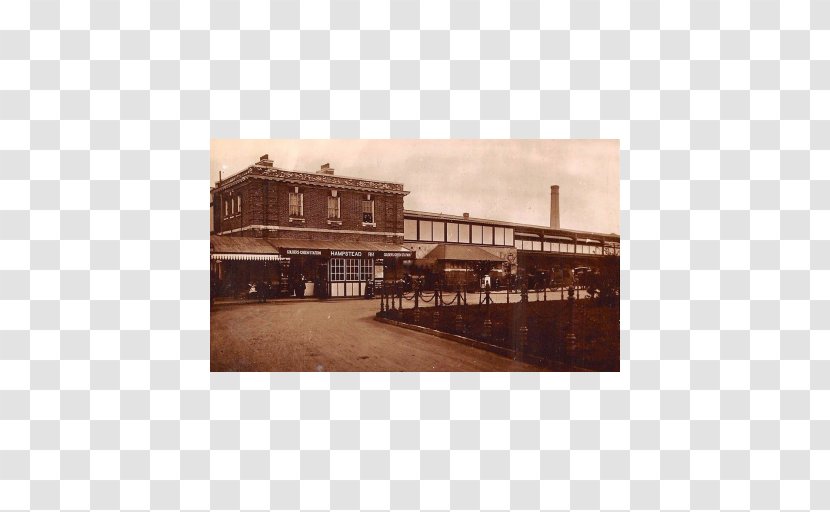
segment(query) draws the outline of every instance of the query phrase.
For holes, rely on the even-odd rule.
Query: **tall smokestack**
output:
[[[551,188],[550,218],[550,227],[556,229],[560,228],[559,200],[559,186],[554,184]]]

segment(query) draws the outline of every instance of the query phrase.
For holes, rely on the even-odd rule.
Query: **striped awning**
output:
[[[290,258],[283,257],[278,254],[266,254],[222,253],[218,253],[214,254],[211,254],[211,259],[214,260],[251,261],[278,261],[289,260]]]

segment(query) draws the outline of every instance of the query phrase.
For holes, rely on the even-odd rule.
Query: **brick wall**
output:
[[[382,232],[403,233],[403,196],[371,192],[371,197],[375,202],[375,226],[363,226],[362,221],[362,200],[366,197],[366,193],[348,190],[337,190],[340,201],[340,223],[330,222],[327,216],[328,197],[331,197],[331,188],[312,186],[298,186],[303,195],[303,222],[289,220],[289,193],[293,191],[295,186],[270,180],[248,180],[222,194],[220,207],[214,207],[214,226],[217,233],[253,225],[280,226],[317,229],[374,232]],[[281,231],[279,237],[338,240],[358,240],[399,243],[403,236],[391,238],[385,235],[349,234]],[[224,201],[242,194],[242,212],[228,217],[224,215]],[[258,230],[256,236],[275,236],[275,233]],[[215,205],[220,202],[215,196]]]

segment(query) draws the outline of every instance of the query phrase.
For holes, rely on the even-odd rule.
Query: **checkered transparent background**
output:
[[[243,1],[153,0],[149,2],[2,0],[0,9],[0,509],[427,509],[644,509],[830,509],[830,5],[827,0],[751,1],[513,1]],[[208,374],[208,151],[210,138],[617,138],[621,140],[623,267],[622,372],[613,374]],[[520,179],[519,170],[504,169],[504,179]]]

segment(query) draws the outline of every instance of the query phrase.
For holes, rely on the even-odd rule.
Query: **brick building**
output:
[[[220,180],[211,191],[211,253],[213,276],[221,293],[235,295],[246,292],[248,283],[264,280],[281,293],[292,293],[300,280],[308,282],[307,292],[337,296],[356,296],[364,294],[368,282],[396,276],[401,273],[401,261],[413,257],[412,251],[403,247],[403,197],[409,193],[398,183],[337,176],[327,163],[316,173],[292,171],[276,168],[266,154],[258,162],[225,180]]]

